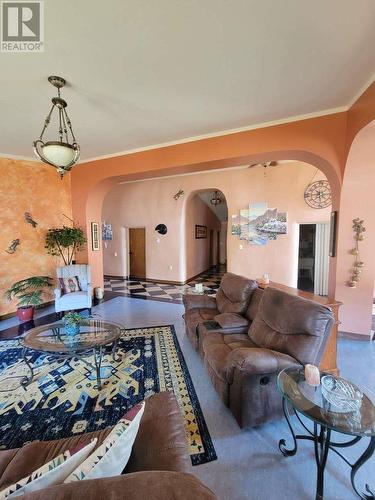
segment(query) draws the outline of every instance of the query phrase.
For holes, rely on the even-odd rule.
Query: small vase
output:
[[[65,331],[66,335],[71,336],[77,335],[79,333],[80,325],[77,323],[74,323],[70,324],[66,324],[65,327]]]

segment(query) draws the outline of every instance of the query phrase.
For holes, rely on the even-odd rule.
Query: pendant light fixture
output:
[[[222,200],[218,193],[218,191],[215,191],[213,196],[210,200],[210,203],[214,206],[216,206],[223,202],[222,201]]]
[[[80,155],[80,148],[75,138],[73,131],[71,122],[66,111],[67,103],[60,95],[60,90],[66,83],[65,79],[57,76],[49,76],[48,80],[57,90],[58,96],[52,98],[52,106],[45,120],[39,139],[33,142],[35,154],[44,162],[54,167],[62,178],[65,173],[69,171],[78,160]],[[43,137],[55,110],[57,110],[58,134],[58,140],[44,142]]]

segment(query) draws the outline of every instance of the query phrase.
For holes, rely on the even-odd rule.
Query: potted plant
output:
[[[63,320],[65,327],[65,333],[69,336],[73,336],[79,333],[79,328],[82,318],[79,313],[72,312],[68,312],[64,317]]]
[[[55,256],[61,256],[65,265],[71,265],[75,252],[80,250],[84,247],[86,240],[83,230],[79,227],[70,227],[64,226],[61,228],[52,228],[47,231],[45,242],[45,247],[48,254]]]
[[[44,289],[52,286],[53,282],[52,278],[47,276],[33,276],[14,283],[5,293],[7,300],[12,300],[16,298],[18,299],[17,312],[17,316],[21,322],[31,321],[33,319],[35,307],[43,303],[42,295],[46,292]]]

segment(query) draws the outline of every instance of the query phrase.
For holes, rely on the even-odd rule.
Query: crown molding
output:
[[[361,96],[361,95],[365,93],[365,92],[371,85],[375,80],[375,74],[373,74],[370,78],[365,84],[355,95],[350,102],[347,107],[348,109],[349,110]]]
[[[199,141],[200,140],[224,136],[236,133],[248,131],[280,125],[325,116],[348,111],[348,106],[342,106],[340,107],[327,109],[322,111],[288,117],[288,118],[265,122],[247,126],[219,131],[180,139],[178,140],[131,149],[109,154],[97,156],[82,160],[78,163],[87,163],[95,161],[113,158],[141,152],[182,144]]]

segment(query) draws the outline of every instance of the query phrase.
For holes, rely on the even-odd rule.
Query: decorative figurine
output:
[[[33,228],[36,228],[38,224],[36,221],[34,221],[29,211],[24,213],[25,220],[27,223],[33,226]]]
[[[20,245],[20,240],[18,239],[16,239],[12,241],[8,247],[7,251],[6,249],[5,251],[9,254],[14,254],[16,250],[18,245]]]

